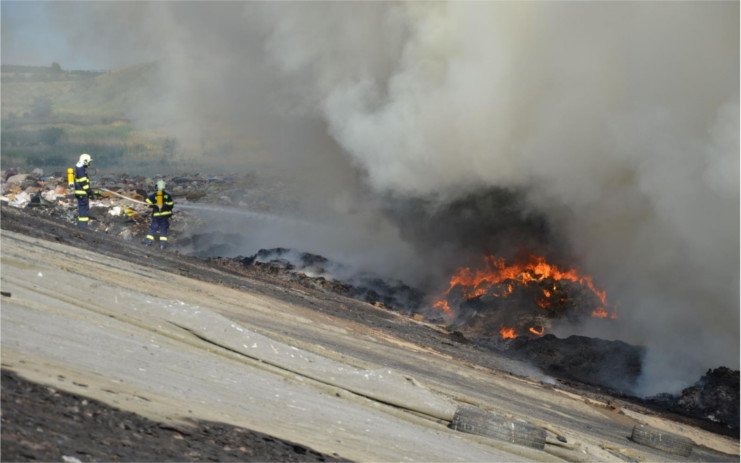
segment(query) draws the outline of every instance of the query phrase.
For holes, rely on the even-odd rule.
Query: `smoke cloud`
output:
[[[329,216],[367,249],[395,249],[385,262],[393,271],[428,276],[459,249],[504,253],[512,242],[506,224],[533,225],[526,241],[567,250],[572,260],[604,288],[618,312],[617,328],[607,333],[586,326],[579,332],[648,346],[649,355],[640,392],[676,391],[717,365],[739,368],[739,11],[738,2],[401,2],[250,2],[189,2],[117,3],[85,3],[97,46],[76,35],[81,50],[111,50],[125,55],[142,46],[159,59],[164,85],[159,100],[139,112],[141,122],[168,128],[187,144],[211,147],[212,162],[282,170],[303,190],[306,210]],[[515,194],[505,204],[518,206],[505,213],[488,192]],[[469,215],[442,213],[472,202]],[[57,16],[62,24],[67,3],[61,2]],[[466,230],[480,230],[455,236],[456,222]],[[239,149],[217,145],[227,140]],[[425,232],[438,225],[446,232]]]
[[[359,78],[341,70],[280,61],[282,56],[307,56],[297,50],[308,44],[302,30],[286,29],[269,43],[286,71],[311,75],[332,135],[366,171],[368,180],[375,188],[416,195],[445,195],[489,185],[526,188],[531,202],[565,238],[584,268],[603,283],[612,299],[618,301],[621,331],[601,334],[647,345],[654,354],[647,366],[643,392],[674,390],[716,362],[738,366],[739,226],[738,5],[723,3],[536,4],[500,3],[413,3],[392,7],[373,35],[405,36],[391,73],[383,79],[367,73]],[[308,52],[327,59],[337,51],[331,46]],[[322,23],[340,21],[330,14],[321,16],[314,30],[326,30]],[[351,69],[364,69],[360,50]],[[340,48],[363,40],[337,40]],[[289,21],[282,12],[276,21]],[[297,35],[288,41],[286,30]],[[373,49],[372,35],[365,42]]]

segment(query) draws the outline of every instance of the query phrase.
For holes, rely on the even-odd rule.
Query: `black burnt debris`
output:
[[[607,385],[619,391],[627,392],[633,389],[642,371],[642,365],[645,354],[645,348],[631,345],[620,341],[612,341],[573,335],[561,340],[550,333],[543,336],[529,339],[520,337],[509,341],[509,347],[514,357],[528,361],[539,367],[545,373],[562,378],[578,381],[596,386]]]
[[[726,425],[732,428],[738,429],[740,417],[738,404],[739,400],[740,374],[739,370],[730,370],[727,366],[709,370],[694,385],[684,389],[678,395],[666,394],[660,394],[649,399],[649,401],[681,415],[690,416]]]
[[[398,280],[389,280],[369,272],[357,272],[347,266],[331,261],[323,256],[281,248],[261,249],[253,256],[236,258],[243,266],[253,266],[273,275],[277,275],[288,281],[294,281],[315,288],[328,291],[409,314],[416,308],[421,306],[424,298],[424,293]]]

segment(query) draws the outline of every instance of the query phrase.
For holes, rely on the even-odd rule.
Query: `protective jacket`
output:
[[[162,191],[163,203],[162,207],[159,207],[157,203],[157,197],[156,193],[149,195],[146,200],[147,204],[152,208],[153,212],[153,217],[171,217],[174,205],[174,201],[170,194],[165,191]]]
[[[87,173],[87,166],[80,162],[74,168],[74,193],[78,203],[78,226],[81,227],[86,228],[90,219],[89,220],[90,202],[89,197],[93,195],[93,191],[90,187],[90,182]]]
[[[78,163],[74,169],[74,176],[75,196],[89,196],[93,193],[90,187],[90,181],[87,174],[87,168],[84,164]]]
[[[174,204],[172,197],[166,191],[162,190],[162,207],[157,204],[157,195],[158,191],[148,196],[146,200],[147,204],[153,209],[152,223],[148,234],[144,243],[148,245],[154,241],[156,233],[159,229],[159,235],[160,247],[166,248],[168,240],[167,236],[169,225],[169,218],[171,217]]]

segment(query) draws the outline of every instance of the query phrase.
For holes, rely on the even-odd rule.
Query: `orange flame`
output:
[[[534,327],[530,327],[529,330],[530,332],[539,336],[541,336],[544,334],[545,328],[541,326],[539,331],[538,329],[537,331]]]
[[[582,276],[574,269],[563,271],[554,266],[547,263],[543,257],[531,256],[529,262],[522,264],[506,265],[504,259],[493,256],[486,256],[484,268],[473,271],[468,267],[461,268],[450,280],[450,288],[445,292],[446,296],[452,288],[458,285],[462,287],[465,294],[469,298],[485,294],[490,287],[505,280],[513,280],[520,283],[525,283],[533,281],[541,281],[547,278],[551,278],[555,280],[568,280],[586,284],[603,302],[606,298],[606,292],[595,290],[591,277]]]
[[[601,303],[591,314],[596,317],[617,319],[617,313],[609,312],[604,308],[608,306],[606,291],[599,290],[595,287],[591,277],[582,275],[577,269],[571,269],[563,270],[546,262],[545,258],[535,255],[531,255],[527,262],[507,265],[504,259],[496,256],[485,256],[483,267],[473,270],[469,267],[462,267],[450,278],[449,287],[433,306],[449,313],[451,309],[446,299],[454,287],[458,286],[464,298],[469,299],[486,294],[490,294],[496,297],[506,297],[512,294],[517,285],[525,285],[531,282],[539,282],[546,279],[571,281],[587,287],[595,294]],[[543,297],[534,301],[544,309],[551,306],[551,299],[558,287],[554,284],[552,290],[543,289]],[[500,333],[504,337],[516,337],[514,328],[502,328]],[[544,327],[539,331],[531,327],[530,331],[538,335],[543,335]],[[561,303],[566,300],[562,295],[557,298]]]
[[[517,334],[515,333],[515,329],[511,327],[510,328],[504,327],[502,327],[499,331],[503,339],[512,339],[517,338]]]
[[[603,308],[605,307],[598,306],[591,314],[592,316],[600,318],[606,318],[608,317],[612,319],[617,319],[617,314],[614,312],[608,312]]]
[[[450,312],[451,310],[450,306],[449,305],[447,300],[441,299],[434,304],[433,307],[443,310],[445,312]]]
[[[592,312],[592,316],[600,318],[605,318],[609,315],[607,311],[602,307],[600,307],[602,306],[598,307]]]

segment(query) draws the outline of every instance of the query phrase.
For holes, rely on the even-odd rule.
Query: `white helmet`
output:
[[[79,162],[86,166],[88,166],[92,161],[92,159],[90,155],[88,154],[81,154],[79,160]]]
[[[157,190],[162,191],[164,191],[166,186],[166,184],[164,180],[159,180],[156,182],[156,186]]]

